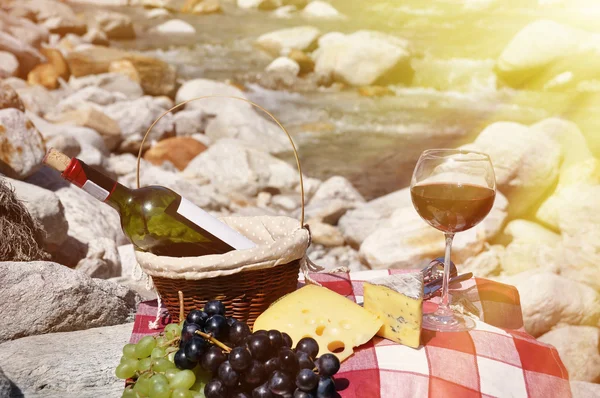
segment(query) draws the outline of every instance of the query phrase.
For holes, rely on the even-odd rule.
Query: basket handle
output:
[[[140,188],[140,166],[143,148],[146,140],[153,127],[167,114],[185,105],[190,102],[202,99],[211,98],[224,98],[237,99],[245,102],[261,110],[271,118],[283,131],[287,135],[293,150],[299,174],[301,194],[301,215],[300,224],[301,228],[304,227],[305,207],[303,177],[298,152],[291,136],[282,124],[268,111],[259,105],[245,98],[233,96],[219,95],[209,95],[207,96],[197,97],[182,102],[174,106],[160,115],[150,126],[144,135],[138,153],[136,167],[136,180],[137,188]]]

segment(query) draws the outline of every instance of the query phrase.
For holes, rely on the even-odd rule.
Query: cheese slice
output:
[[[422,319],[423,285],[423,276],[421,272],[413,272],[402,274],[396,274],[364,282],[364,308],[376,315],[384,322],[377,335],[410,347],[419,348]]]
[[[277,301],[257,318],[254,324],[253,330],[266,330],[275,329],[289,334],[292,339],[294,346],[301,339],[305,337],[312,337],[319,343],[319,356],[326,353],[331,353],[337,356],[340,362],[353,355],[353,347],[361,345],[372,339],[383,324],[378,317],[345,297],[326,288],[313,285],[307,285],[301,288]]]

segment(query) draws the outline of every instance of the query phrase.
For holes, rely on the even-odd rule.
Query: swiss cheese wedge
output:
[[[396,274],[372,280],[364,283],[364,308],[376,315],[384,322],[377,335],[410,347],[419,348],[422,319],[423,285],[423,276],[421,272],[412,272],[403,274]]]
[[[342,361],[353,355],[353,348],[369,341],[382,326],[382,321],[375,315],[345,297],[326,288],[312,285],[307,285],[288,295],[276,302],[258,317],[254,324],[253,330],[266,330],[275,329],[289,334],[292,339],[294,346],[301,339],[305,337],[312,337],[319,343],[319,356],[326,353],[333,353]]]

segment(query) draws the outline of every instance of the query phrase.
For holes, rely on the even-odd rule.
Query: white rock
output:
[[[277,18],[287,19],[291,18],[296,11],[297,11],[297,7],[293,5],[289,5],[285,6],[282,6],[278,8],[272,12],[272,15]]]
[[[531,129],[544,132],[546,136],[554,140],[560,144],[562,151],[561,174],[567,169],[576,164],[594,158],[589,148],[585,137],[575,123],[559,118],[549,118],[541,121],[530,126]],[[569,175],[566,181],[572,181],[573,176]]]
[[[14,108],[0,109],[0,148],[2,148],[0,155],[0,172],[11,178],[19,179],[23,179],[34,173],[40,166],[46,151],[45,145],[41,135],[24,113]]]
[[[178,91],[176,97],[177,103],[204,96],[226,96],[235,97],[240,99],[226,98],[207,98],[191,102],[186,105],[186,109],[199,109],[205,112],[208,117],[215,116],[210,119],[206,128],[205,133],[214,143],[223,138],[236,138],[253,147],[272,153],[278,153],[291,150],[288,139],[280,128],[272,122],[259,115],[252,105],[244,101],[247,97],[237,88],[227,84],[206,79],[194,79],[183,84]]]
[[[222,192],[239,192],[253,197],[261,190],[268,188],[277,188],[281,190],[293,189],[297,183],[298,179],[297,171],[287,163],[261,151],[245,146],[242,142],[232,139],[223,139],[216,142],[210,147],[191,161],[183,172],[185,178],[191,181],[198,181],[203,182],[208,180]]]
[[[104,237],[116,242],[122,235],[120,220],[117,212],[108,205],[97,200],[93,197],[75,186],[68,185],[55,191],[62,203],[65,209],[65,215],[69,225],[69,229],[68,233],[70,237],[84,244],[89,244],[99,238]],[[94,223],[89,221],[94,219]],[[88,253],[84,253],[84,257]]]
[[[521,124],[510,122],[497,122],[490,125],[483,130],[472,144],[464,147],[471,149],[475,149],[488,154],[493,164],[496,177],[497,189],[503,193],[511,204],[509,211],[512,217],[517,217],[527,213],[534,204],[541,199],[556,182],[558,175],[561,158],[561,146],[544,132],[529,128]]]
[[[284,55],[292,49],[303,50],[301,51],[307,50],[314,45],[321,34],[320,30],[318,28],[310,26],[296,26],[298,27],[287,28],[264,34],[257,38],[256,43],[259,47],[275,55],[283,54]]]
[[[557,349],[561,359],[569,374],[569,379],[590,382],[597,382],[600,378],[600,354],[599,350],[600,342],[600,333],[598,328],[594,326],[565,326],[550,331],[539,337],[538,341],[552,345]]]
[[[60,100],[60,96],[57,94],[56,90],[51,92],[39,84],[22,88],[16,88],[17,93],[23,102],[27,110],[41,116],[47,113],[55,110],[57,104]]]
[[[123,138],[138,139],[140,140],[154,121],[173,105],[170,100],[166,101],[160,97],[144,96],[132,101],[123,101],[109,105],[104,108],[104,112],[110,117],[118,122]],[[148,137],[148,140],[158,140],[166,134],[174,131],[173,114],[168,112],[153,128]]]
[[[64,242],[67,238],[68,224],[65,215],[64,208],[58,197],[52,191],[24,182],[7,178],[9,184],[13,186],[17,197],[25,206],[33,217],[39,221],[45,233],[44,245],[50,252]]]
[[[547,65],[557,59],[573,53],[578,48],[583,37],[583,33],[574,28],[549,20],[537,20],[529,24],[517,33],[504,49],[499,58],[497,64],[501,73],[520,73],[519,79],[526,80],[539,68]]]
[[[165,9],[161,8],[155,8],[148,10],[145,15],[147,19],[163,19],[169,17],[170,15],[169,11]]]
[[[209,118],[202,109],[190,109],[181,111],[174,114],[174,120],[176,135],[179,136],[192,136],[204,132]]]
[[[121,263],[116,241],[110,238],[100,237],[88,243],[88,251],[85,258],[79,261],[76,267],[77,270],[93,278],[108,279],[122,275]]]
[[[381,32],[361,30],[348,35],[344,35],[336,32],[327,34],[319,42],[319,48],[312,54],[315,61],[315,72],[326,75],[330,75],[337,80],[355,86],[365,86],[373,84],[380,78],[387,77],[393,80],[402,80],[405,76],[396,76],[395,69],[408,62],[410,54],[407,41]]]
[[[600,396],[600,384],[571,380],[570,385],[572,393],[573,398],[591,398]]]
[[[190,24],[182,20],[178,19],[172,19],[159,25],[152,29],[153,31],[161,34],[170,35],[176,34],[185,35],[193,35],[196,33],[196,29]]]
[[[122,325],[101,327],[81,331],[62,333],[54,333],[17,339],[0,345],[0,355],[14,359],[2,364],[5,374],[15,384],[15,390],[27,397],[62,397],[66,398],[83,397],[116,397],[121,395],[124,387],[123,381],[114,377],[114,370],[119,363],[123,346],[129,342],[133,327],[132,322]],[[36,346],[36,357],[27,354],[27,347]],[[87,347],[85,355],[81,353],[81,347]],[[72,374],[77,374],[78,378],[73,378]]]
[[[336,199],[346,201],[354,204],[359,203],[363,203],[366,201],[363,197],[346,178],[339,176],[333,176],[322,183],[312,197],[310,203],[322,202]]]
[[[266,68],[266,72],[284,73],[288,73],[296,76],[300,73],[300,68],[299,64],[295,61],[289,58],[285,57],[278,57],[269,64]]]
[[[358,252],[348,246],[341,246],[330,248],[325,248],[322,246],[316,244],[310,246],[309,250],[312,250],[309,256],[314,263],[327,269],[332,269],[340,267],[346,267],[352,272],[363,271],[368,270],[368,267],[361,263]]]
[[[298,209],[300,206],[300,198],[296,195],[291,196],[289,195],[282,194],[273,196],[270,205],[275,208],[282,210],[286,212],[291,212]]]
[[[73,157],[77,157],[81,150],[81,145],[78,140],[71,135],[56,135],[45,140],[46,141],[47,148],[54,148],[59,151],[71,158]]]
[[[467,258],[463,264],[459,264],[461,272],[462,273],[472,272],[475,277],[487,277],[497,275],[501,272],[502,266],[501,260],[505,249],[503,245],[492,245],[486,250],[475,256]]]
[[[32,122],[46,140],[48,140],[54,137],[65,136],[72,137],[79,143],[80,149],[90,146],[94,147],[102,154],[109,154],[103,137],[96,131],[90,128],[70,125],[60,125],[51,123],[40,117],[28,112],[27,115]]]
[[[410,192],[410,188],[406,188],[391,193],[375,199],[353,210],[349,211],[341,217],[338,225],[343,233],[347,241],[352,243],[354,246],[358,246],[373,232],[380,226],[385,219],[388,219],[397,208],[412,206],[412,202]]]
[[[441,256],[444,252],[444,234],[432,227],[421,218],[412,205],[400,208],[393,212],[389,221],[383,223],[362,242],[359,250],[362,259],[373,269],[388,268],[411,268],[422,261]],[[453,245],[452,256],[455,262],[462,263],[468,258],[476,255],[484,249],[486,241],[494,237],[502,228],[506,215],[507,202],[503,200],[497,200],[489,215],[477,225],[469,230],[456,234]]]
[[[556,327],[567,325],[596,326],[600,318],[600,295],[591,287],[548,272],[531,271],[508,277],[498,279],[502,282],[514,285],[519,291],[525,329],[530,334],[537,337]]]
[[[239,8],[246,9],[258,8],[259,5],[265,1],[266,0],[237,0],[237,5]]]
[[[127,100],[127,96],[119,92],[112,92],[96,86],[87,86],[63,99],[57,104],[55,113],[62,113],[78,109],[84,106],[92,105],[96,105],[96,108],[102,110],[101,106],[104,106]]]
[[[340,231],[335,227],[331,225],[323,223],[317,220],[309,220],[308,223],[310,227],[312,241],[316,244],[322,245],[326,247],[335,247],[344,245],[344,238]]]
[[[211,145],[212,145],[213,141],[212,139],[204,134],[196,133],[197,134],[192,134],[191,137],[192,138],[198,141],[208,147]]]
[[[12,53],[4,51],[0,51],[0,78],[4,79],[4,78],[18,75],[19,69],[19,61]]]
[[[0,397],[10,397],[13,389],[11,381],[5,376],[4,372],[0,368]]]
[[[11,7],[11,14],[0,11],[0,22],[3,26],[2,30],[30,46],[34,48],[39,48],[42,44],[50,40],[50,36],[48,30],[42,26],[24,17],[19,17],[14,15],[15,8],[20,8],[21,4],[13,4]],[[23,15],[26,16],[31,13],[27,9],[23,10]]]
[[[53,332],[77,330],[124,323],[135,309],[138,298],[134,292],[110,282],[92,279],[79,272],[56,263],[48,262],[0,262],[0,292],[5,301],[0,310],[0,315],[11,318],[11,323],[0,326],[0,342],[31,335]]]
[[[87,87],[97,87],[100,89],[110,93],[114,93],[113,102],[125,99],[136,99],[142,97],[144,93],[140,84],[132,80],[123,74],[119,73],[104,73],[102,74],[90,75],[77,78],[71,76],[69,83],[70,87],[77,91],[82,90]],[[122,93],[125,97],[118,95]]]
[[[135,255],[135,249],[133,244],[127,244],[118,246],[118,252],[121,264],[121,275],[124,276],[130,277],[133,275],[134,271],[138,264]]]
[[[309,18],[313,18],[334,19],[343,18],[343,15],[338,11],[330,4],[326,2],[317,0],[311,2],[304,8],[302,12],[302,16]]]
[[[326,224],[337,225],[341,217],[348,211],[357,207],[357,204],[346,200],[334,199],[326,201],[312,202],[305,206],[304,212],[305,218],[309,219],[320,220]],[[298,210],[294,216],[296,217],[300,217],[300,211]]]
[[[517,241],[523,243],[540,243],[555,244],[561,241],[561,236],[532,221],[517,219],[509,222],[504,229],[504,234],[512,237],[514,241]]]

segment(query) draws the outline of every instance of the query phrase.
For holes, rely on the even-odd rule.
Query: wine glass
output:
[[[430,149],[422,153],[415,167],[411,182],[411,196],[414,207],[422,218],[432,226],[445,234],[445,257],[441,304],[434,313],[424,315],[422,326],[425,329],[443,332],[457,332],[472,329],[475,325],[474,321],[455,312],[449,307],[448,284],[450,269],[452,243],[455,233],[464,231],[473,227],[485,218],[493,206],[496,194],[496,187],[494,170],[489,156],[483,153],[468,150],[454,149]]]

